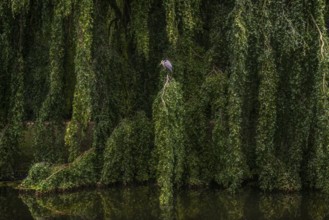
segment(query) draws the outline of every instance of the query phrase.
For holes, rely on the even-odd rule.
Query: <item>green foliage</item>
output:
[[[93,11],[93,1],[90,0],[86,0],[79,3],[78,23],[76,29],[77,40],[75,62],[75,69],[77,78],[77,82],[75,86],[73,105],[73,112],[72,119],[67,127],[65,138],[65,143],[69,150],[69,161],[73,161],[80,153],[80,142],[83,137],[89,121],[91,120],[92,103],[91,96],[92,90],[95,80],[91,62],[92,30],[93,25],[91,16]]]
[[[245,9],[248,1],[236,1],[236,4],[230,15],[231,28],[228,34],[230,54],[229,55],[230,65],[228,85],[228,102],[227,106],[228,118],[228,140],[227,144],[223,150],[227,152],[221,159],[223,165],[221,174],[220,183],[231,190],[235,190],[240,187],[241,183],[248,173],[248,168],[244,157],[241,135],[242,137],[242,122],[243,100],[243,94],[245,90],[246,68],[246,60],[248,31],[245,23],[246,18]]]
[[[327,82],[328,62],[327,53],[328,55],[328,47],[327,45],[328,39],[325,35],[325,28],[323,16],[324,11],[324,1],[317,2],[312,2],[312,10],[311,10],[313,22],[314,37],[320,40],[315,43],[312,55],[312,62],[314,69],[314,78],[313,93],[312,95],[314,99],[314,119],[313,123],[314,129],[311,137],[313,141],[309,151],[309,156],[307,176],[310,183],[310,186],[328,193],[329,191],[328,160],[328,148],[329,144],[328,140],[328,112],[328,86]]]
[[[25,11],[27,11],[30,4],[30,0],[11,0],[11,5],[12,13],[15,14]]]
[[[199,92],[186,106],[186,117],[185,122],[187,139],[186,142],[187,179],[187,185],[194,186],[206,184],[215,179],[219,173],[219,169],[221,166],[219,162],[220,155],[222,154],[221,150],[227,138],[227,116],[225,110],[227,103],[226,97],[227,87],[227,75],[219,71],[214,69],[206,78]]]
[[[143,54],[148,60],[149,56],[149,33],[148,22],[148,18],[150,7],[151,2],[148,0],[136,0],[138,1],[133,1],[131,6],[132,8],[132,17],[131,26],[135,35],[137,50],[140,54]]]
[[[48,94],[41,107],[36,126],[35,149],[36,147],[35,156],[35,161],[43,161],[55,163],[64,161],[63,135],[64,126],[61,120],[63,119],[63,106],[64,100],[62,95],[63,91],[63,76],[64,70],[63,66],[64,50],[63,18],[67,14],[66,9],[65,1],[60,1],[55,5],[51,29],[51,43],[49,51],[50,67],[50,76],[49,78],[50,82]]]
[[[1,61],[5,64],[1,69],[2,74],[0,76],[8,80],[8,88],[2,88],[2,91],[5,91],[1,99],[2,104],[7,101],[9,103],[6,107],[9,109],[3,112],[3,118],[1,118],[2,122],[0,134],[0,180],[12,179],[15,174],[17,163],[19,159],[19,144],[21,140],[23,128],[23,123],[22,123],[24,111],[24,81],[25,63],[23,55],[23,46],[25,17],[23,13],[20,16],[20,23],[17,27],[19,28],[17,39],[18,41],[12,49],[14,51],[8,51],[12,48],[8,45],[9,41],[9,37],[12,37],[12,33],[9,29],[10,22],[9,15],[3,11],[0,16],[2,17],[3,21],[2,21],[4,29],[0,32],[5,42],[1,44],[1,54],[2,52]],[[8,10],[9,2],[6,3],[8,4],[2,3],[2,7],[7,8]],[[12,60],[15,62],[11,64]]]
[[[157,182],[160,188],[160,204],[164,206],[170,205],[172,203],[174,187],[178,187],[183,184],[183,179],[185,155],[185,149],[184,145],[185,139],[184,124],[183,120],[185,112],[184,107],[181,86],[173,78],[169,80],[167,75],[167,80],[155,99],[153,106],[153,117],[155,129],[155,144],[157,163]]]
[[[7,83],[10,79],[9,70],[10,65],[10,61],[13,55],[12,46],[10,42],[10,38],[12,33],[10,26],[11,22],[11,16],[8,12],[8,4],[6,4],[6,0],[0,3],[0,24],[2,28],[0,30],[0,39],[1,37],[0,46],[1,51],[0,56],[0,63],[1,61],[0,70],[0,90],[1,88],[0,97],[0,128],[2,129],[7,122],[7,116],[9,105],[8,106],[9,101],[10,93]]]
[[[211,159],[211,162],[207,161],[209,171],[212,175],[212,179],[214,179],[217,183],[221,183],[221,175],[223,175],[223,169],[225,166],[224,162],[224,158],[229,156],[230,152],[227,152],[226,150],[228,142],[228,119],[227,112],[225,111],[228,101],[226,96],[228,83],[227,75],[221,72],[214,71],[211,75],[207,77],[205,82],[202,88],[202,105],[204,109],[204,113],[205,115],[207,110],[211,112],[210,117],[207,121],[208,123],[208,136],[211,135],[208,139],[212,139],[212,142],[206,144],[210,150],[205,157]]]
[[[39,193],[44,193],[52,191],[64,191],[74,189],[80,187],[94,185],[97,183],[97,176],[94,165],[96,156],[94,148],[77,157],[72,163],[59,165],[50,165],[46,163],[38,163],[33,166],[29,172],[29,176],[22,183],[18,188],[25,190],[33,190]]]
[[[178,7],[180,11],[181,15],[182,22],[183,26],[183,31],[185,35],[192,35],[196,28],[198,27],[199,23],[199,12],[201,0],[193,0],[191,1],[177,1],[179,2],[179,6]]]
[[[323,0],[270,1],[230,0],[217,1],[203,0],[128,1],[56,0],[32,1],[5,0],[0,3],[0,179],[11,179],[16,172],[24,121],[34,125],[35,132],[34,148],[35,162],[45,161],[54,164],[66,162],[66,151],[70,152],[68,161],[73,162],[87,148],[93,147],[95,151],[95,176],[91,182],[98,182],[103,170],[102,183],[121,182],[125,184],[156,179],[161,189],[161,204],[165,204],[164,213],[170,215],[174,188],[183,185],[194,186],[207,185],[214,182],[232,191],[237,190],[247,180],[256,180],[262,190],[274,190],[295,191],[304,188],[313,188],[329,192],[329,168],[328,41],[325,22],[328,17],[328,2]],[[61,186],[55,182],[67,175],[74,175],[68,171],[63,172],[46,184],[44,189],[69,188],[82,184],[76,179]],[[175,68],[169,79],[159,75],[159,60],[169,58]],[[92,146],[85,146],[87,129],[93,130]],[[154,121],[155,141],[152,137],[152,130],[148,118]],[[152,145],[156,146],[151,155]]]
[[[293,2],[295,3],[287,6],[292,13],[286,16],[286,12],[281,12],[283,17],[290,25],[283,28],[276,26],[277,32],[272,33],[277,38],[282,36],[284,40],[280,43],[276,40],[272,41],[275,49],[280,48],[276,53],[280,56],[277,60],[277,69],[280,79],[277,97],[277,126],[284,128],[276,131],[276,137],[280,137],[281,142],[276,142],[277,154],[281,164],[279,166],[282,173],[277,173],[279,179],[276,188],[285,190],[297,190],[301,188],[301,180],[299,175],[302,158],[302,150],[306,148],[309,129],[310,115],[306,112],[310,112],[309,99],[309,78],[304,72],[305,66],[307,66],[307,60],[304,60],[304,54],[307,47],[302,43],[304,40],[302,36],[307,36],[305,27],[303,8],[303,3],[299,2]],[[273,15],[272,21],[276,20],[278,15]],[[279,11],[281,6],[272,5]],[[283,56],[287,58],[282,59]],[[286,62],[288,58],[290,61]],[[288,182],[288,189],[286,187]]]
[[[117,119],[116,114],[110,101],[113,97],[110,93],[109,79],[111,78],[109,74],[110,70],[110,45],[108,40],[109,30],[107,22],[109,14],[109,6],[106,2],[102,2],[102,4],[95,5],[95,24],[93,32],[93,48],[92,55],[94,59],[93,63],[93,67],[95,74],[95,85],[93,89],[93,116],[95,124],[93,138],[93,147],[95,147],[97,156],[96,163],[97,173],[101,174],[103,166],[103,152],[105,148],[106,142],[114,126]]]
[[[109,138],[108,138],[104,152],[104,163],[100,182],[103,184],[120,183],[127,184],[135,182],[144,182],[150,180],[152,176],[152,167],[150,163],[151,155],[153,148],[153,132],[151,123],[143,112],[138,112],[136,116],[130,119],[123,119],[114,130]]]
[[[271,38],[271,32],[269,32],[272,26],[269,20],[269,16],[266,12],[260,16],[264,22],[264,24],[259,25],[266,30],[259,40],[262,44],[263,50],[260,54],[258,62],[258,73],[260,80],[258,96],[259,106],[257,125],[256,148],[256,164],[258,165],[259,173],[259,184],[261,189],[266,190],[272,190],[276,185],[279,159],[275,156],[275,145],[274,141],[276,128],[277,114],[277,105],[278,75],[275,64],[273,51],[270,40]]]
[[[19,149],[18,147],[21,140],[23,128],[23,110],[24,112],[23,104],[24,98],[23,100],[24,82],[23,78],[24,74],[24,61],[21,53],[18,53],[17,57],[17,61],[15,71],[11,76],[11,86],[10,109],[8,124],[2,129],[0,139],[0,180],[9,179],[13,179],[15,172],[15,167],[19,158]]]
[[[171,44],[175,47],[177,42],[178,36],[178,30],[176,16],[177,12],[176,11],[176,7],[177,1],[175,0],[164,0],[163,3],[165,9],[166,17],[166,30],[168,39]]]
[[[38,121],[34,126],[36,130],[34,136],[35,134],[34,141],[34,161],[37,162],[42,162],[40,161],[54,163],[64,162],[66,154],[64,147],[64,143],[65,125],[53,122],[42,122]]]
[[[51,165],[43,162],[39,163],[36,163],[31,167],[29,171],[28,176],[21,184],[20,187],[25,188],[32,187],[30,188],[35,187],[39,184],[45,179],[49,176],[50,176],[52,172],[52,168]]]

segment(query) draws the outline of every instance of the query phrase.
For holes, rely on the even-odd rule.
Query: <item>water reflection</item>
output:
[[[329,218],[329,197],[319,193],[285,194],[278,193],[268,194],[262,193],[256,190],[246,189],[237,194],[233,195],[219,190],[185,190],[176,195],[172,205],[168,207],[159,207],[158,192],[155,187],[144,187],[122,188],[114,188],[99,190],[86,190],[72,193],[62,194],[55,194],[39,197],[29,194],[19,194],[11,188],[0,188],[0,219],[222,219],[229,220],[252,219],[311,219],[320,220]]]
[[[308,195],[307,194],[307,198],[305,198],[305,204],[303,204],[303,210],[305,211],[304,215],[308,215],[309,217],[309,219],[320,220],[325,219],[329,219],[329,195],[322,194],[316,193],[312,193]]]
[[[0,219],[2,220],[15,219],[24,219],[28,220],[29,219],[33,219],[30,215],[29,211],[24,204],[18,197],[18,192],[9,187],[1,187],[0,185]]]
[[[74,193],[58,195],[51,195],[39,197],[32,195],[24,194],[19,196],[22,200],[28,207],[32,216],[34,219],[69,216],[74,217],[80,217],[86,219],[99,219],[99,214],[102,213],[99,209],[98,205],[100,204],[99,197],[96,192],[78,192]]]
[[[178,197],[176,206],[178,219],[219,219],[232,220],[245,219],[244,212],[244,207],[249,191],[247,190],[235,195],[226,192],[214,190],[206,190],[202,191],[186,191],[181,193]]]
[[[267,194],[261,196],[259,202],[259,207],[263,217],[263,219],[266,219],[270,220],[275,219],[301,219],[301,208],[302,196],[298,194],[285,194],[279,193],[277,194],[270,194],[272,195]]]

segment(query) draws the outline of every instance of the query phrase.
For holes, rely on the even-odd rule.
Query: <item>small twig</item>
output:
[[[311,15],[312,21],[313,21],[318,31],[320,36],[321,48],[321,54],[322,58],[324,58],[324,54],[323,56],[324,50],[324,46],[325,44],[322,33],[314,18],[312,14]]]
[[[221,73],[222,72],[219,68],[214,65],[213,64],[212,69],[211,71],[207,73],[207,76],[214,74]]]
[[[47,181],[56,174],[70,166],[69,164],[65,164],[61,166],[63,166],[63,167],[58,169],[58,170],[53,173],[44,180]]]
[[[202,59],[204,59],[204,56],[202,56],[198,53],[191,47],[192,52],[198,57]]]
[[[169,80],[169,76],[167,73],[166,80],[166,81],[163,88],[161,98],[164,106],[166,109],[166,104],[163,98],[165,91],[166,87],[168,86]]]

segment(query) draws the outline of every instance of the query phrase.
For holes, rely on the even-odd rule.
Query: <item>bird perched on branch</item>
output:
[[[171,62],[167,59],[163,60],[162,60],[160,64],[161,65],[166,69],[170,71],[171,73],[173,70],[173,68]]]

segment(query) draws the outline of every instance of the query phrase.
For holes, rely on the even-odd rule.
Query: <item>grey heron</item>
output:
[[[165,59],[161,61],[160,65],[164,66],[163,67],[171,72],[173,71],[173,68],[171,62],[167,59]]]

